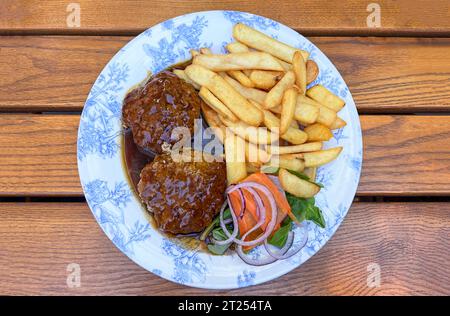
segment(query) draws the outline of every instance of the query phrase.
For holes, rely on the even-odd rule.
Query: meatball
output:
[[[185,161],[175,162],[169,153],[156,156],[154,160],[146,165],[141,172],[141,178],[138,184],[138,191],[141,198],[151,212],[159,228],[163,231],[175,234],[185,234],[203,231],[218,213],[225,200],[226,180],[226,170],[225,163],[216,161],[205,162],[213,159],[204,159],[200,162],[183,162]]]
[[[200,107],[203,102],[192,85],[179,78],[170,71],[163,71],[153,76],[143,85],[131,91],[125,98],[123,106],[123,122],[125,126],[131,128],[134,141],[138,147],[142,150],[153,154],[162,152],[163,143],[173,144],[178,140],[171,138],[173,129],[177,127],[184,127],[188,128],[192,136],[194,131],[194,120],[200,116]]]

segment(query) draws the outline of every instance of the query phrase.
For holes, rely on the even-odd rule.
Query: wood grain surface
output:
[[[30,33],[65,34],[69,33],[86,34],[135,34],[155,24],[176,16],[192,12],[210,10],[233,10],[244,11],[269,17],[307,34],[324,34],[393,35],[450,35],[449,5],[447,0],[436,0],[432,2],[428,0],[379,0],[375,2],[380,5],[381,27],[368,27],[367,18],[373,9],[368,9],[369,1],[347,0],[342,1],[310,0],[297,1],[293,0],[278,1],[274,0],[258,1],[225,0],[211,1],[204,0],[190,1],[162,0],[112,1],[100,1],[78,0],[80,7],[80,27],[69,27],[66,21],[69,14],[67,7],[70,1],[57,0],[49,1],[27,0],[2,0],[0,7],[0,33]]]
[[[315,255],[299,268],[274,281],[253,287],[250,293],[247,289],[227,291],[210,291],[185,287],[164,280],[139,267],[118,250],[106,236],[95,221],[87,205],[76,203],[63,204],[57,203],[24,203],[20,204],[4,203],[0,205],[2,213],[0,228],[0,294],[15,295],[21,294],[76,295],[102,294],[107,295],[223,295],[305,295],[320,294],[373,295],[450,294],[450,250],[448,243],[450,228],[448,218],[450,210],[450,203],[354,203],[343,223],[331,240]],[[69,263],[78,263],[81,269],[81,288],[68,288],[66,281],[68,274],[66,268]],[[381,287],[367,287],[367,279],[372,270],[368,271],[369,264],[378,264],[381,272]]]
[[[450,195],[450,116],[431,116],[395,115],[391,116],[373,115],[364,115],[360,117],[363,131],[364,158],[362,174],[358,190],[358,195],[397,195],[401,196],[416,195]],[[76,157],[76,144],[79,115],[1,114],[0,122],[0,196],[82,196],[77,170]]]
[[[0,114],[0,195],[12,196],[51,195],[70,196],[75,195],[80,196],[82,193],[78,175],[76,149],[76,145],[79,115],[16,115]]]
[[[348,84],[360,113],[431,112],[450,111],[450,38],[372,38],[350,37],[315,37],[311,39],[334,63]],[[0,40],[1,44],[0,53],[0,110],[9,111],[77,111],[81,110],[92,85],[102,69],[113,55],[132,38],[131,37],[95,36],[2,36]]]

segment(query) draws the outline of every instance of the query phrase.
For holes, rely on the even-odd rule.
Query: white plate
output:
[[[334,233],[344,218],[352,202],[358,184],[362,160],[362,143],[360,125],[356,107],[346,84],[334,66],[316,46],[293,30],[273,20],[247,13],[231,11],[209,11],[185,15],[168,20],[149,29],[132,40],[115,55],[103,70],[92,88],[85,105],[81,118],[78,137],[78,165],[81,182],[87,201],[97,221],[107,235],[119,249],[140,266],[166,279],[194,287],[217,289],[229,289],[257,284],[274,279],[298,267],[318,251]],[[121,107],[125,94],[131,87],[140,82],[151,72],[155,73],[173,64],[189,58],[189,50],[208,46],[215,52],[224,52],[224,45],[232,40],[232,25],[242,22],[293,46],[307,50],[320,67],[320,74],[316,82],[321,83],[346,101],[346,106],[338,113],[347,123],[346,127],[334,132],[334,138],[327,143],[325,147],[343,146],[344,150],[337,160],[319,169],[317,181],[325,185],[316,198],[316,202],[323,211],[326,222],[326,229],[322,229],[312,223],[307,223],[309,240],[305,248],[292,258],[261,267],[248,266],[235,254],[224,256],[214,256],[206,253],[188,250],[166,238],[151,226],[139,201],[134,195],[126,177],[121,148]],[[258,250],[252,254],[258,256]]]

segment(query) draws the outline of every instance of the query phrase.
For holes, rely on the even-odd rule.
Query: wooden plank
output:
[[[335,64],[348,84],[360,112],[364,113],[381,112],[385,113],[408,112],[433,112],[450,111],[450,38],[417,39],[413,38],[383,38],[315,37],[311,39]],[[22,37],[17,35],[0,37],[1,44],[0,65],[0,110],[9,111],[68,111],[81,110],[91,87],[103,67],[116,52],[131,39],[131,37],[41,36]]]
[[[48,195],[58,195],[62,196],[81,195],[82,193],[78,175],[76,149],[77,132],[79,120],[79,115],[14,115],[2,114],[0,118],[0,195],[13,196]]]
[[[408,116],[398,115],[396,116],[360,116],[363,131],[364,155],[362,172],[360,185],[358,191],[359,195],[450,195],[450,116]]]
[[[364,115],[360,117],[363,131],[364,154],[363,169],[357,195],[396,195],[400,196],[421,195],[450,195],[450,116],[398,116]],[[82,196],[82,191],[79,182],[76,159],[76,144],[79,115],[2,114],[0,120],[0,196]]]
[[[252,295],[450,295],[450,250],[448,246],[450,203],[354,203],[343,223],[331,240],[314,256],[301,267],[278,279],[252,288]],[[2,203],[0,207],[2,214],[0,225],[0,295],[82,295],[206,295],[242,295],[248,293],[248,289],[225,291],[210,291],[185,287],[164,280],[135,265],[112,244],[96,223],[86,204],[76,203]],[[66,268],[69,263],[79,263],[81,271],[81,288],[68,288],[66,282],[68,274]],[[367,281],[370,273],[367,269],[370,264],[379,264],[381,274],[380,287],[367,287]]]
[[[281,2],[273,0],[259,2],[232,0],[208,1],[204,0],[190,1],[162,0],[147,1],[143,0],[118,2],[110,0],[96,1],[80,0],[76,1],[80,6],[80,27],[68,27],[67,19],[72,9],[67,7],[70,2],[60,0],[52,1],[24,0],[17,1],[7,0],[2,2],[0,9],[0,33],[40,33],[63,34],[71,33],[92,34],[135,34],[155,24],[175,16],[198,11],[227,9],[250,12],[272,18],[307,34],[332,34],[385,35],[398,34],[415,35],[420,34],[449,35],[450,25],[448,2],[444,0],[420,0],[416,1],[398,0],[379,0],[381,23],[380,27],[368,27],[367,20],[373,9],[368,8],[369,3],[355,0],[336,1],[318,0],[307,0],[301,1],[289,0]]]

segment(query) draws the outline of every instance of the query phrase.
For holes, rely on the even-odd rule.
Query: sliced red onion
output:
[[[277,216],[277,207],[274,198],[272,194],[265,186],[255,182],[245,182],[232,187],[227,190],[227,194],[228,194],[240,188],[254,188],[260,191],[267,196],[269,201],[272,212],[271,220],[267,226],[265,232],[261,236],[254,240],[246,242],[245,239],[254,229],[251,230],[242,236],[242,239],[238,239],[232,240],[237,244],[243,246],[254,246],[262,242],[270,236],[276,224]],[[265,208],[261,211],[265,213]]]
[[[233,222],[232,218],[229,218],[224,220],[225,225],[227,225]]]
[[[273,263],[273,262],[277,261],[277,259],[270,256],[266,258],[262,259],[253,259],[246,255],[243,251],[242,246],[238,245],[236,248],[236,251],[239,257],[245,262],[250,265],[257,266],[261,266]]]
[[[241,220],[244,215],[246,208],[246,203],[243,193],[241,189],[238,190],[239,195],[242,205],[241,214],[240,212],[239,217]]]
[[[257,213],[258,221],[256,225],[249,230],[246,234],[246,236],[247,236],[254,231],[263,225],[266,219],[266,211],[263,203],[260,196],[259,195],[254,189],[250,188],[246,188],[252,195],[254,198],[257,205]],[[244,238],[241,240],[245,240]]]
[[[285,193],[284,189],[283,189],[279,180],[278,176],[270,175],[267,176],[270,178],[270,179],[276,186],[279,190],[280,192]]]
[[[298,253],[301,249],[303,249],[307,242],[308,238],[307,232],[304,226],[301,226],[303,237],[303,238],[300,242],[295,245],[295,249],[291,251],[294,241],[295,233],[291,230],[288,235],[288,240],[287,240],[285,245],[279,251],[275,252],[271,250],[267,240],[264,241],[264,246],[268,254],[275,259],[280,260],[286,259],[291,257]]]
[[[234,241],[238,233],[238,225],[237,218],[235,214],[230,200],[228,196],[227,197],[227,203],[224,203],[224,204],[221,209],[219,215],[219,219],[220,225],[224,233],[228,238],[228,239],[221,241],[215,240],[214,238],[213,242],[219,245],[223,245],[228,244]],[[223,216],[224,210],[227,204],[229,205],[230,211],[232,217],[233,225],[233,231],[231,235],[228,230],[224,221]]]

